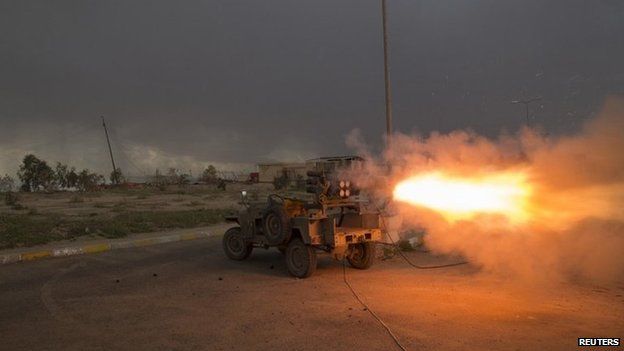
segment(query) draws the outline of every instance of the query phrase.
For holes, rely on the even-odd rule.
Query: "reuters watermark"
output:
[[[590,347],[611,346],[619,346],[621,345],[620,340],[620,338],[578,338],[578,346]]]

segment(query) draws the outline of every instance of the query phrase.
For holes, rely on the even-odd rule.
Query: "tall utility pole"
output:
[[[392,127],[392,116],[391,95],[391,91],[389,78],[388,59],[388,42],[386,12],[386,0],[381,0],[382,12],[383,39],[384,61],[384,71],[385,93],[386,121],[386,138],[387,146],[391,145]]]
[[[543,99],[540,97],[534,97],[534,98],[522,100],[515,100],[511,101],[511,103],[516,104],[524,104],[525,106],[525,110],[526,114],[525,115],[526,121],[526,125],[530,127],[529,114],[529,106],[531,102],[537,101]]]
[[[113,169],[113,173],[111,174],[116,174],[117,169],[115,163],[114,159],[110,142],[108,133],[104,118],[104,116],[101,116],[102,120],[102,124],[104,129],[108,147]],[[110,180],[115,184],[117,184],[117,177],[112,177],[114,178]]]

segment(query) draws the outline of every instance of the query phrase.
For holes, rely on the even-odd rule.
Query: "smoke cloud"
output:
[[[408,177],[424,172],[439,171],[458,177],[472,177],[506,171],[521,171],[526,173],[532,190],[529,200],[529,220],[520,224],[509,221],[505,217],[485,214],[452,222],[448,221],[434,211],[399,202],[391,203],[389,210],[397,214],[393,224],[395,230],[424,228],[427,233],[425,240],[429,248],[437,253],[462,255],[485,271],[504,275],[519,281],[541,283],[560,280],[611,283],[624,279],[624,166],[624,99],[610,98],[596,117],[588,121],[577,134],[555,137],[547,135],[538,129],[525,128],[516,135],[504,134],[494,140],[486,138],[469,131],[455,131],[447,134],[433,133],[427,136],[397,134],[381,158],[371,162],[366,173],[358,178],[358,183],[379,198],[391,196],[394,185]],[[362,140],[355,131],[347,138],[348,145],[367,154]]]

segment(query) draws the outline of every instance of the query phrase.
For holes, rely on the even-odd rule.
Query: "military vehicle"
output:
[[[381,241],[380,217],[378,212],[367,208],[368,202],[353,183],[348,180],[341,179],[335,168],[327,167],[326,162],[319,162],[314,169],[307,172],[306,191],[312,194],[312,200],[293,197],[283,197],[276,194],[269,195],[266,201],[249,201],[245,192],[242,193],[241,209],[238,215],[227,217],[227,221],[236,222],[238,226],[228,229],[223,237],[223,247],[226,255],[232,260],[244,260],[249,256],[254,248],[278,248],[285,256],[287,269],[291,275],[300,278],[310,277],[315,271],[317,264],[317,253],[328,253],[338,260],[346,259],[352,267],[359,269],[368,269],[375,259],[375,241]],[[349,167],[354,167],[362,159],[348,162]]]

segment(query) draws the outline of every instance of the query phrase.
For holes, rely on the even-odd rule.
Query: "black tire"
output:
[[[315,272],[317,265],[317,258],[315,249],[312,247],[304,244],[300,238],[294,238],[289,244],[286,251],[286,263],[289,273],[294,276],[300,278],[306,278],[311,276]]]
[[[376,251],[374,242],[365,242],[367,243],[362,243],[351,245],[349,254],[347,257],[348,262],[353,268],[360,269],[367,269],[371,267],[374,261]]]
[[[276,205],[268,208],[263,215],[263,231],[267,244],[273,246],[285,243],[289,241],[292,233],[291,231],[290,220],[286,212],[282,206]]]
[[[251,244],[245,242],[243,237],[241,227],[234,227],[227,230],[224,235],[222,240],[223,248],[225,253],[230,259],[235,260],[243,260],[249,257],[251,253],[253,248]]]

